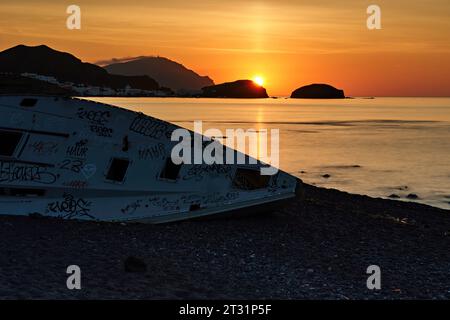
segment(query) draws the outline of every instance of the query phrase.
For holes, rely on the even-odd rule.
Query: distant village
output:
[[[66,89],[76,93],[80,96],[133,96],[140,97],[144,96],[153,97],[162,97],[173,96],[173,93],[167,90],[147,90],[135,89],[128,85],[124,88],[116,89],[108,87],[104,87],[90,86],[82,84],[76,84],[72,82],[62,82],[58,81],[55,77],[36,74],[34,73],[21,73],[21,76],[37,80],[56,85],[64,89]]]

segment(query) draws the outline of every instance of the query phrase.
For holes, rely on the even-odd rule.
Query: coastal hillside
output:
[[[42,78],[51,77],[62,83],[66,83],[79,84],[89,86],[106,87],[116,89],[130,87],[134,89],[147,90],[157,90],[161,87],[155,80],[147,76],[130,76],[112,75],[102,68],[96,65],[84,62],[69,53],[57,51],[45,45],[33,46],[19,45],[0,52],[0,73],[20,75],[21,74],[31,74],[36,75]]]
[[[71,96],[76,94],[69,89],[63,88],[57,85],[36,79],[20,76],[22,75],[12,75],[0,74],[0,94],[28,94],[26,95],[34,94],[38,95],[44,93],[49,95],[62,96]]]
[[[114,74],[130,76],[142,75],[146,75],[156,80],[160,85],[176,91],[198,91],[204,87],[214,85],[213,80],[207,76],[201,76],[192,70],[186,68],[184,65],[163,57],[140,57],[129,61],[107,65],[104,67],[109,73]]]

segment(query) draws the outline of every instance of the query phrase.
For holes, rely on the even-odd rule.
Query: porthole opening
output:
[[[123,182],[125,179],[126,174],[130,163],[130,161],[126,159],[113,158],[111,161],[108,171],[106,175],[106,179],[110,181],[119,182]]]
[[[182,166],[182,164],[177,165],[173,163],[171,158],[167,158],[163,169],[162,170],[160,174],[160,178],[174,181],[177,180]]]
[[[0,130],[0,156],[11,157],[15,154],[14,153],[18,146],[22,138],[23,134],[23,133],[19,132],[9,131]]]
[[[27,107],[34,107],[37,103],[38,100],[35,98],[25,98],[21,101],[20,106]]]
[[[238,189],[247,190],[254,190],[266,188],[268,187],[271,177],[267,175],[261,175],[260,170],[257,170],[245,168],[237,168],[233,181],[233,187]]]
[[[191,204],[189,210],[190,211],[196,211],[202,209],[200,204]]]

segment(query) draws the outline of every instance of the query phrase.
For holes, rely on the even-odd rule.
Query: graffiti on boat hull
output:
[[[0,161],[0,182],[14,183],[15,182],[32,182],[42,184],[51,184],[55,183],[57,179],[57,175],[49,171],[48,167],[32,164],[24,164],[16,162],[6,161]]]
[[[62,194],[64,199],[49,203],[46,210],[46,213],[56,214],[58,218],[71,219],[83,217],[88,217],[92,219],[96,219],[88,213],[90,213],[92,203],[82,198],[77,198],[71,194],[67,193]]]

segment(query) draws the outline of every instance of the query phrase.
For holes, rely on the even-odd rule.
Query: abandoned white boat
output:
[[[272,176],[261,176],[260,171],[261,163],[251,165],[227,164],[185,164],[175,165],[171,159],[171,148],[177,143],[171,141],[170,136],[176,125],[125,109],[85,100],[73,98],[48,96],[0,96],[0,214],[13,215],[29,215],[33,214],[71,219],[88,219],[106,221],[137,221],[155,223],[167,222],[227,212],[286,199],[295,196],[297,179],[281,171]]]

